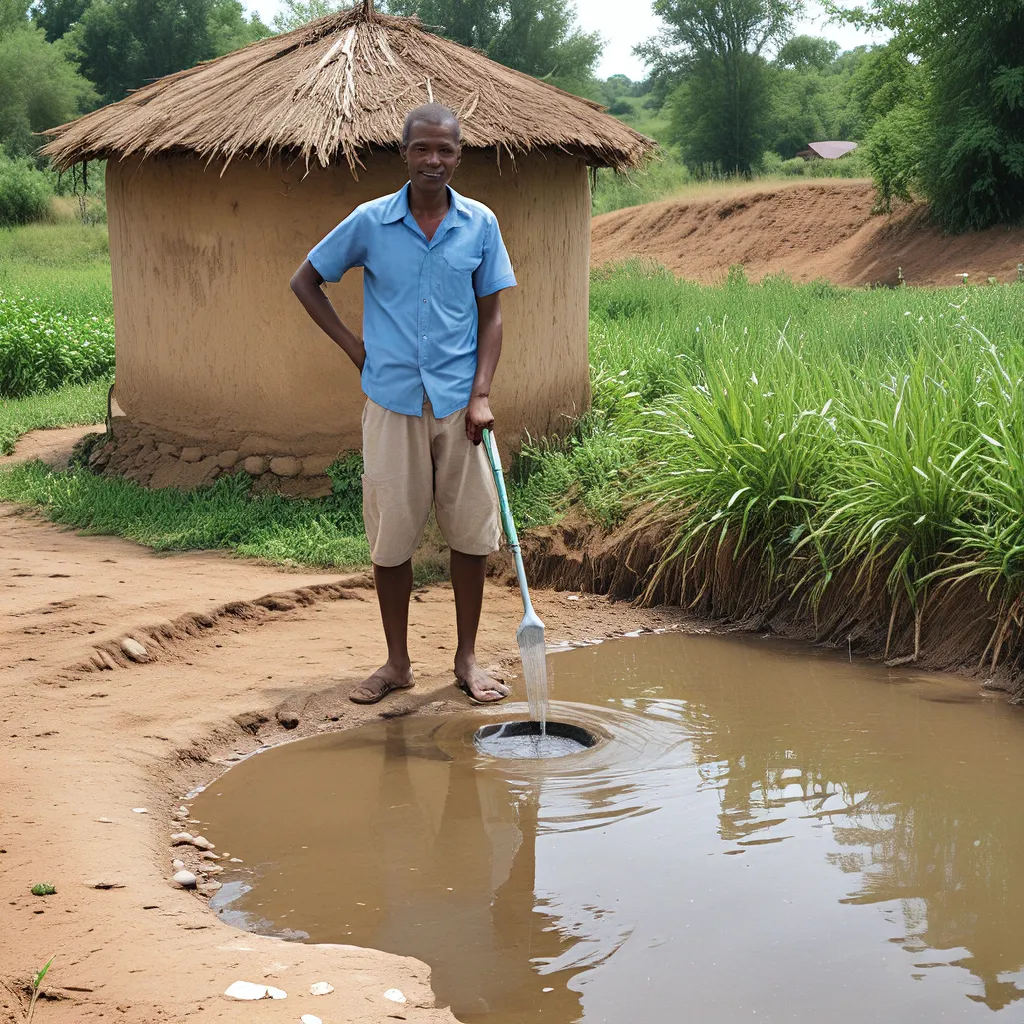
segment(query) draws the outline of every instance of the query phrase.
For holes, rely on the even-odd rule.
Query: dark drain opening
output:
[[[546,758],[559,757],[583,751],[597,744],[598,739],[594,734],[579,726],[557,721],[549,721],[543,734],[540,721],[522,720],[483,726],[474,734],[474,743],[480,751],[494,757],[507,758]]]

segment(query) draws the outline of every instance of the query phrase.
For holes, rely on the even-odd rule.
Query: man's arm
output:
[[[477,299],[478,319],[477,367],[470,399],[466,414],[466,426],[467,436],[475,445],[481,442],[483,429],[493,429],[494,419],[489,406],[489,397],[491,384],[501,353],[503,332],[500,299],[500,291]]]
[[[365,345],[341,320],[329,299],[322,290],[323,278],[307,259],[291,278],[290,287],[314,322],[344,351],[361,372],[365,361]],[[499,347],[500,351],[500,316],[499,312]]]

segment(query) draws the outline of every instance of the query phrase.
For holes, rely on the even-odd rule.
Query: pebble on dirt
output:
[[[147,649],[142,644],[130,637],[124,637],[120,642],[120,646],[125,655],[132,660],[138,662],[145,662],[150,660]]]
[[[399,989],[394,988],[384,991],[384,998],[397,1003],[405,1003],[407,1000],[403,993]]]
[[[213,850],[216,845],[200,835],[193,838],[192,845],[202,850]]]
[[[197,884],[197,877],[191,872],[183,869],[178,871],[174,874],[172,879],[175,884],[182,888],[189,889],[195,888]]]
[[[224,995],[230,998],[241,1000],[257,1000],[265,998],[267,994],[267,987],[265,986],[243,981],[236,981],[225,990]]]
[[[303,1014],[300,1019],[301,1024],[322,1024],[322,1019],[312,1014]]]
[[[184,862],[179,859],[173,859],[172,862],[172,868],[176,871],[184,870],[185,866]]]
[[[171,841],[173,845],[191,845],[194,841],[192,834],[185,832],[171,834]]]
[[[314,996],[326,995],[334,991],[334,986],[327,982],[321,981],[312,984],[310,988],[310,994]]]

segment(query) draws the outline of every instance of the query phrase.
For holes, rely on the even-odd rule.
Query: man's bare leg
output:
[[[395,567],[373,566],[375,586],[388,649],[388,661],[350,693],[350,699],[357,703],[375,703],[392,690],[411,688],[414,681],[408,649],[408,628],[409,606],[413,582],[412,561],[408,560]]]
[[[477,663],[475,645],[482,606],[487,556],[475,556],[452,550],[450,554],[451,576],[455,597],[458,645],[455,660],[455,674],[460,683],[465,685],[476,700],[483,702],[494,702],[502,699],[511,692],[509,687],[502,682],[489,676]]]

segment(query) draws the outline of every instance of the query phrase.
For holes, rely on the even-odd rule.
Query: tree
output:
[[[32,6],[32,17],[34,22],[44,30],[48,41],[55,42],[65,36],[81,18],[91,0],[39,0]]]
[[[894,40],[886,44],[874,47],[866,54],[850,79],[850,97],[856,111],[861,135],[866,135],[877,121],[889,114],[895,107],[919,94],[924,85],[922,69],[919,62],[912,59],[903,40]]]
[[[829,69],[835,62],[840,50],[839,43],[825,38],[806,35],[800,35],[787,40],[779,49],[775,62],[777,66],[786,69],[805,71],[811,69],[822,71]]]
[[[635,48],[635,52],[646,60],[658,79],[681,82],[671,98],[673,134],[683,149],[685,159],[694,163],[715,163],[723,170],[748,174],[760,156],[771,106],[771,79],[765,55],[774,46],[782,45],[791,34],[794,19],[803,9],[802,0],[655,0],[654,11],[665,23],[659,35]]]
[[[593,87],[593,71],[603,47],[599,34],[585,32],[576,24],[576,9],[571,0],[389,0],[388,9],[394,13],[418,16],[421,21],[449,39],[480,50],[493,60],[571,90],[590,91]]]
[[[83,74],[94,83],[104,102],[114,102],[149,81],[189,67],[268,35],[270,31],[255,14],[247,20],[240,0],[92,0],[78,22],[66,38]]]
[[[887,28],[895,33],[887,55],[891,62],[872,67],[877,81],[880,71],[891,70],[889,93],[875,95],[866,83],[861,93],[866,114],[877,118],[868,133],[869,151],[880,186],[883,163],[888,169],[888,176],[927,198],[938,222],[948,230],[959,231],[1024,220],[1024,7],[1019,0],[990,0],[971,7],[949,0],[873,0],[870,6],[847,11],[832,4],[833,14],[857,24]]]
[[[284,0],[283,9],[273,18],[273,27],[275,32],[280,33],[291,31],[318,18],[344,10],[352,7],[352,3],[345,0]]]
[[[857,109],[851,104],[851,82],[865,58],[866,48],[862,47],[842,55],[838,54],[839,46],[831,40],[808,36],[798,36],[788,41],[780,48],[773,65],[773,105],[769,147],[785,159],[792,158],[810,142],[828,139],[859,139]]]
[[[35,155],[43,141],[35,133],[71,120],[95,99],[94,91],[66,59],[60,49],[47,41],[44,32],[28,20],[28,4],[0,0],[0,149],[10,157]]]
[[[681,83],[669,99],[669,140],[680,145],[685,162],[698,173],[733,173],[748,174],[759,161],[768,143],[773,97],[772,80],[767,62],[757,54],[738,52],[726,63],[706,53],[692,61]]]

